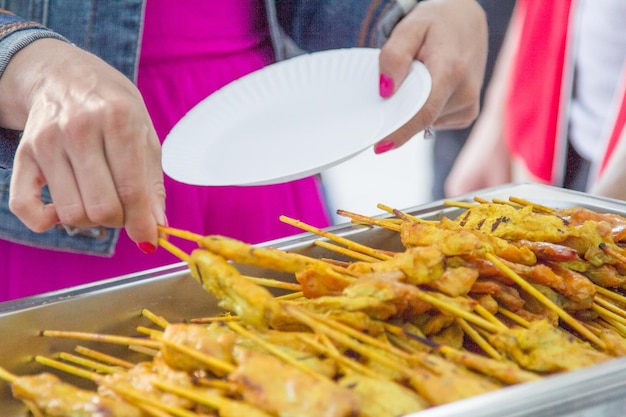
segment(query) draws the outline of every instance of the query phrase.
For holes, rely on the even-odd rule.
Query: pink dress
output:
[[[179,2],[148,0],[138,78],[138,84],[161,140],[186,112],[208,95],[230,82],[273,61],[273,53],[267,27],[262,0],[186,1],[184,8]],[[279,185],[252,187],[197,187],[178,183],[166,177],[167,213],[170,226],[205,234],[222,234],[254,244],[295,234],[301,231],[278,220],[282,214],[297,218],[319,227],[327,227],[330,223],[318,179],[313,177]],[[4,258],[0,280],[0,301],[46,292],[179,262],[177,258],[162,249],[151,255],[144,255],[122,230],[113,258],[107,258],[51,251],[0,241],[0,252]],[[185,245],[184,250],[190,250],[193,245]]]

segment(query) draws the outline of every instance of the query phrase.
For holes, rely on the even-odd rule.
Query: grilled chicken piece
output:
[[[237,269],[226,261],[223,257],[212,253],[206,250],[196,249],[192,253],[188,261],[192,275],[196,280],[200,282],[207,291],[215,295],[219,300],[219,305],[227,310],[232,312],[239,316],[243,322],[257,328],[264,329],[269,328],[272,319],[280,314],[280,306],[268,290],[242,277]]]
[[[121,400],[104,397],[93,391],[80,389],[70,384],[63,382],[57,377],[49,373],[42,373],[37,375],[17,377],[12,383],[12,392],[14,397],[21,400],[31,402],[48,417],[91,417],[95,416],[110,417],[141,417],[145,416],[139,409]]]
[[[347,388],[353,392],[358,396],[360,404],[360,410],[359,417],[396,417],[423,410],[429,407],[428,402],[414,391],[398,383],[384,379],[378,379],[369,377],[356,373],[352,373],[340,379],[337,383],[341,386]]]
[[[243,398],[247,402],[277,416],[346,417],[359,415],[359,400],[357,395],[349,389],[340,386],[330,380],[322,378],[316,378],[272,356],[246,349],[235,348],[235,357],[239,367],[228,376],[230,380],[240,385]]]
[[[171,324],[167,326],[163,334],[163,339],[170,341],[177,345],[181,345],[228,363],[234,363],[232,356],[232,350],[238,337],[237,334],[224,325],[218,323],[214,323],[208,326],[184,324]],[[206,369],[208,365],[181,353],[179,350],[171,348],[165,343],[161,349],[161,354],[165,362],[173,368],[192,372],[202,369]],[[217,369],[207,369],[219,376],[224,376],[224,371]]]
[[[516,241],[524,239],[532,241],[557,243],[561,242],[571,235],[576,235],[576,230],[570,227],[567,221],[553,214],[539,213],[533,212],[532,206],[528,206],[518,209],[511,206],[500,204],[481,204],[467,210],[456,218],[455,222],[465,229],[478,230],[490,235],[496,236],[503,239]]]
[[[530,323],[529,328],[514,327],[490,336],[489,340],[498,351],[515,361],[523,368],[537,372],[550,373],[578,369],[594,365],[612,359],[610,355],[598,351],[586,343],[582,342],[561,329],[554,326],[546,320],[539,320]]]
[[[527,247],[519,247],[503,239],[477,230],[465,229],[447,218],[443,218],[436,227],[428,224],[405,221],[401,225],[400,233],[403,244],[408,248],[419,246],[429,246],[437,248],[446,256],[471,256],[483,258],[486,253],[492,253],[503,259],[526,265],[534,265],[537,259],[534,253]]]

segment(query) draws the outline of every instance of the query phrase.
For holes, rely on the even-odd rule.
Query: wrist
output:
[[[58,50],[60,48],[75,47],[65,41],[55,38],[48,38],[44,37],[32,39],[13,53],[0,78],[0,126],[15,130],[22,130],[26,121],[34,96],[46,78],[51,74],[47,71],[51,59],[57,60],[64,55]]]

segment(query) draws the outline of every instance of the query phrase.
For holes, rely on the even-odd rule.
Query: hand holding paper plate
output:
[[[362,48],[350,48],[311,53],[276,63],[234,81],[209,96],[193,108],[176,124],[163,143],[162,155],[164,172],[175,180],[188,184],[212,186],[273,184],[298,179],[315,174],[355,156],[399,128],[414,116],[424,104],[430,92],[431,78],[423,63],[415,61],[405,81],[392,97],[383,100],[378,94],[378,49]]]

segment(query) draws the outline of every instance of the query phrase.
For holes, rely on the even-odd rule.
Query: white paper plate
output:
[[[390,99],[380,98],[378,90],[378,49],[351,48],[318,52],[297,57],[265,67],[225,86],[199,103],[176,124],[163,143],[162,156],[164,172],[175,180],[188,184],[218,186],[229,185],[253,185],[270,184],[294,180],[318,173],[360,153],[403,125],[423,106],[430,92],[431,78],[424,65],[416,60],[403,84]]]

